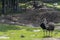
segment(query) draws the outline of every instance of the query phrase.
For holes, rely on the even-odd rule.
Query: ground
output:
[[[40,27],[32,27],[24,26],[12,25],[4,24],[0,24],[0,40],[39,40],[43,39],[44,40],[44,36],[44,33]],[[45,39],[49,39],[49,40],[51,39],[51,40],[54,39],[57,39],[55,38],[59,39],[60,37],[60,31],[59,30],[55,30],[53,34],[52,33],[52,38],[46,38]],[[48,35],[49,35],[49,34],[48,33]]]
[[[54,38],[45,38],[41,39],[34,39],[37,40],[60,40],[60,39]]]

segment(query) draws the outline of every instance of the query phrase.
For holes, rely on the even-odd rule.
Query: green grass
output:
[[[43,34],[45,33],[41,31],[43,30],[40,28],[35,28],[24,26],[13,25],[1,24],[0,25],[0,36],[6,35],[7,36],[11,38],[7,39],[0,39],[1,40],[32,40],[36,38],[43,38],[45,36]],[[59,33],[58,34],[52,35],[52,36],[56,38],[60,37],[60,32],[57,31],[59,30],[55,31]],[[40,30],[40,32],[33,32],[33,30]],[[24,35],[24,38],[21,37],[21,35]],[[32,36],[33,35],[35,36]]]

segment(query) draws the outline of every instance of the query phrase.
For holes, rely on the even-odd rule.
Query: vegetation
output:
[[[43,32],[43,30],[40,27],[19,26],[20,25],[0,24],[0,40],[33,40],[37,38],[41,39],[40,38],[44,38],[44,35],[43,35],[45,32]],[[5,12],[6,14],[12,14],[13,12],[14,14],[21,13],[22,14],[22,13],[25,13],[27,11],[25,10],[27,7],[31,7],[32,5],[29,4],[30,1],[34,1],[34,0],[19,0],[19,1],[15,0],[13,1],[13,0],[11,0],[9,1],[9,0],[3,0],[2,1],[0,0],[0,14],[4,14]],[[47,7],[50,7],[60,11],[60,0],[57,1],[58,5],[55,8],[53,5],[54,2],[51,3],[49,2],[48,4],[47,1],[44,2],[44,0],[43,0],[43,3],[46,3],[46,5]],[[54,37],[54,38],[60,38],[60,30],[54,30],[54,33],[52,34],[52,37]],[[35,12],[32,16],[31,18],[34,19],[33,21],[35,22],[34,20],[35,20],[36,18],[39,19],[37,18],[39,16],[37,15],[37,17],[36,16],[33,16],[33,15],[35,15]],[[60,23],[59,24],[56,24],[57,26],[60,26]],[[33,30],[40,30],[37,32]],[[8,37],[8,38],[1,38],[1,37]],[[38,0],[42,2],[42,0]],[[21,18],[20,16],[16,18],[19,18],[20,17]],[[9,20],[8,22],[12,20]],[[27,14],[30,12],[26,13]],[[49,35],[49,33],[47,35]],[[8,3],[5,2],[8,2]],[[3,19],[3,18],[0,18]],[[5,9],[5,8],[7,8]],[[29,15],[27,17],[28,17]],[[10,1],[11,1],[11,2]],[[59,2],[58,1],[59,1]],[[10,3],[9,2],[10,2]],[[8,3],[9,3],[9,4]],[[28,4],[27,4],[28,3]],[[38,11],[38,10],[37,10]],[[31,11],[30,11],[31,12]],[[40,11],[39,11],[40,12]],[[36,12],[37,13],[37,12]],[[23,16],[24,16],[24,15]],[[40,16],[40,15],[39,15]],[[53,15],[52,15],[53,16]],[[13,16],[14,17],[14,16]],[[8,18],[9,18],[9,17]],[[53,17],[52,17],[53,18]],[[35,19],[34,18],[35,18]],[[30,20],[30,19],[29,20]],[[20,21],[20,20],[19,20]]]
[[[26,4],[27,2],[34,1],[34,0],[2,0],[2,1],[0,0],[1,2],[0,2],[0,8],[1,10],[0,11],[1,11],[1,13],[3,13],[3,14],[18,13],[20,12],[21,13],[21,12],[25,12],[25,9],[22,8],[25,8],[30,5],[28,5]],[[53,1],[52,3],[50,2],[48,4],[47,2],[50,1],[50,0],[47,1],[47,0],[37,0],[40,1],[44,3],[44,1],[46,1],[48,7],[49,6],[49,7],[53,7],[54,9],[53,4],[55,1],[57,3],[60,4],[58,1],[60,0],[54,0],[54,1],[52,0],[51,1]],[[60,5],[57,6],[57,8],[56,8],[58,10],[60,9]],[[21,4],[26,4],[26,5],[21,5]],[[17,2],[15,3],[15,2]],[[10,2],[9,2],[10,1]],[[5,5],[6,5],[6,6]],[[26,5],[27,5],[27,6]]]

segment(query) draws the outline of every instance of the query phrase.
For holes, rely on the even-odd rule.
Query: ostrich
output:
[[[41,22],[40,26],[43,30],[44,33],[46,30],[46,26],[47,22],[46,18],[44,18],[42,24]],[[44,34],[45,36],[45,33]]]
[[[54,27],[54,22],[49,22],[48,24],[48,28],[47,26],[46,30],[49,31],[49,35],[51,36],[53,35],[51,35],[54,30],[55,26]]]
[[[48,24],[46,18],[42,19],[44,20],[40,25],[40,26],[43,30],[44,33],[46,31],[47,34],[47,31],[49,31],[49,37],[51,32],[52,33],[54,30],[54,22],[49,22]],[[52,35],[51,34],[51,36],[52,36]],[[44,34],[44,35],[45,35],[45,34]]]

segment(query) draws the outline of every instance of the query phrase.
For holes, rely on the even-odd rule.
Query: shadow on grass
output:
[[[43,38],[49,38],[53,36],[51,36],[43,36]]]
[[[4,24],[0,24],[0,30],[1,32],[5,32],[9,30],[20,30],[20,27],[16,26],[17,25],[12,25]]]

